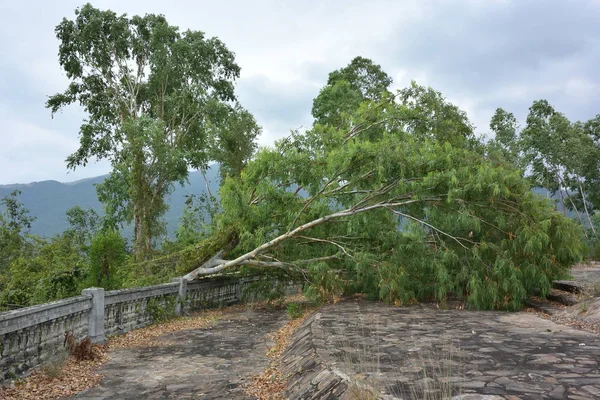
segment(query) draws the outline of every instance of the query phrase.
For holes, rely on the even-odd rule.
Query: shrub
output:
[[[300,318],[303,314],[303,310],[302,305],[294,302],[292,302],[287,304],[287,310],[288,314],[291,319],[295,319]]]

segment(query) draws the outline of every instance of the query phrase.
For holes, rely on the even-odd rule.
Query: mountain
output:
[[[95,185],[104,181],[107,175],[67,183],[63,183],[52,180],[25,184],[0,185],[0,197],[6,196],[16,189],[22,192],[19,199],[36,219],[32,225],[31,233],[43,236],[52,236],[60,233],[69,228],[66,218],[66,211],[72,207],[77,205],[85,209],[91,208],[102,215],[102,206],[97,198]],[[189,183],[183,186],[176,184],[174,191],[168,200],[169,208],[165,216],[169,236],[173,235],[185,205],[185,196],[191,194],[199,195],[206,192],[206,187],[202,175],[198,170],[189,174]],[[207,170],[206,174],[211,192],[216,196],[219,189],[218,166],[214,165]],[[125,229],[126,236],[132,229]]]
[[[95,185],[104,181],[107,175],[66,183],[54,181],[45,181],[26,184],[0,185],[0,198],[17,189],[22,192],[19,199],[36,219],[32,225],[31,233],[43,236],[51,236],[62,232],[69,227],[66,218],[66,211],[70,208],[77,205],[85,209],[92,208],[102,215],[102,207],[97,198]],[[168,200],[169,208],[165,216],[169,236],[172,237],[177,226],[185,204],[185,196],[191,194],[199,195],[206,192],[204,180],[200,172],[196,171],[189,174],[189,183],[183,186],[177,184],[173,193]],[[219,182],[218,175],[218,165],[213,165],[206,173],[210,189],[214,196],[218,195]],[[541,188],[534,188],[533,191],[541,196],[546,197],[548,192]],[[125,227],[124,232],[126,237],[131,236],[131,227]],[[567,209],[567,216],[575,217],[573,212]],[[556,207],[562,212],[562,208],[559,202]],[[549,196],[556,200],[558,196]]]

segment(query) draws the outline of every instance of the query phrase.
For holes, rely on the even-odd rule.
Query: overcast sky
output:
[[[412,80],[433,87],[466,111],[480,134],[488,133],[489,118],[497,107],[503,107],[523,119],[534,99],[545,98],[572,119],[586,120],[600,113],[600,0],[580,0],[382,1],[349,0],[329,1],[227,1],[104,0],[93,2],[94,6],[129,14],[162,13],[170,23],[183,29],[202,30],[209,36],[218,36],[233,51],[242,70],[236,89],[241,103],[252,112],[263,128],[260,145],[269,145],[277,138],[287,135],[290,129],[310,125],[312,100],[326,81],[328,72],[344,66],[357,55],[371,58],[393,77],[395,88],[405,87]],[[49,180],[70,181],[108,173],[108,163],[98,163],[70,172],[65,167],[65,158],[78,147],[78,129],[84,114],[76,107],[71,107],[53,118],[44,106],[47,96],[64,90],[68,83],[57,62],[58,43],[54,36],[54,28],[64,17],[73,18],[75,9],[84,3],[76,1],[26,1],[0,1],[0,184]]]

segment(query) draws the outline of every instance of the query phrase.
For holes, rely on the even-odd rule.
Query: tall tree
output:
[[[519,126],[516,118],[513,114],[502,109],[498,108],[495,112],[490,123],[490,129],[495,135],[489,145],[494,148],[498,148],[501,152],[503,157],[509,162],[524,168],[523,159],[519,134]]]
[[[201,31],[182,31],[168,23],[162,15],[128,16],[100,10],[88,4],[76,10],[74,20],[65,19],[55,28],[59,44],[59,61],[71,82],[66,91],[50,97],[47,103],[53,114],[65,106],[78,102],[89,115],[80,127],[80,148],[66,159],[69,169],[84,166],[93,158],[110,160],[114,169],[110,181],[100,189],[101,197],[109,202],[109,211],[118,211],[118,218],[134,221],[135,249],[138,260],[151,250],[153,237],[160,231],[159,216],[167,208],[163,198],[171,189],[174,182],[183,181],[187,176],[189,168],[204,169],[212,158],[209,145],[217,127],[228,117],[231,106],[226,103],[234,100],[234,81],[239,75],[240,69],[234,60],[234,54],[217,38],[208,39]]]
[[[27,236],[31,228],[31,224],[35,221],[35,217],[31,216],[29,212],[20,201],[18,197],[21,193],[19,190],[15,190],[11,194],[0,199],[0,206],[4,209],[0,216],[0,272],[7,269],[14,258],[18,256],[26,242]]]
[[[520,131],[514,115],[498,108],[492,119],[490,126],[496,137],[491,141],[491,145],[500,148],[507,159],[520,167],[535,186],[545,188],[549,194],[556,195],[560,198],[563,210],[570,209],[574,211],[581,223],[590,227],[592,234],[596,236],[594,226],[591,221],[592,210],[600,208],[600,141],[598,141],[598,126],[600,126],[600,116],[585,122],[571,122],[564,114],[559,112],[546,100],[538,100],[533,103],[529,110],[525,127]]]
[[[261,132],[261,129],[252,114],[237,104],[232,109],[227,119],[219,126],[215,127],[216,134],[212,146],[212,151],[213,159],[219,163],[221,181],[228,176],[239,176],[249,160],[257,148],[256,139]]]
[[[327,85],[323,88],[313,102],[312,115],[318,123],[338,126],[343,120],[345,115],[347,116],[355,112],[364,100],[380,101],[388,92],[393,79],[386,74],[379,65],[375,64],[372,60],[358,56],[352,60],[348,66],[330,73],[328,78]]]

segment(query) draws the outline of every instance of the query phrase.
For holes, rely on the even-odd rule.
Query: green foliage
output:
[[[309,132],[296,132],[275,144],[275,148],[259,151],[238,179],[225,179],[220,192],[222,212],[216,222],[218,227],[235,226],[240,241],[231,254],[231,261],[216,269],[255,263],[266,271],[286,271],[298,280],[308,281],[304,292],[313,299],[328,300],[342,293],[361,292],[390,302],[407,303],[417,300],[458,298],[479,309],[518,309],[526,298],[539,290],[543,295],[549,291],[551,281],[565,273],[582,255],[581,229],[576,223],[556,213],[551,203],[535,195],[520,171],[500,154],[489,157],[484,145],[475,138],[466,114],[450,103],[439,92],[413,84],[392,96],[383,94],[380,101],[365,99],[355,111],[336,114],[339,124],[317,122]],[[512,137],[507,133],[505,143]]]
[[[89,261],[88,278],[87,282],[90,286],[101,287],[107,290],[119,289],[123,283],[123,274],[127,257],[125,241],[117,231],[100,232],[92,238],[88,254]]]
[[[497,110],[491,122],[490,126],[496,137],[487,148],[491,154],[500,150],[504,159],[520,167],[533,185],[544,188],[550,193],[558,197],[563,210],[570,209],[581,224],[589,228],[586,234],[588,241],[596,242],[599,236],[591,221],[594,210],[600,208],[600,170],[596,161],[600,158],[600,116],[585,122],[572,122],[563,114],[559,112],[546,100],[538,100],[530,107],[525,126],[521,131],[513,115],[501,109]]]
[[[120,287],[126,253],[124,240],[115,232],[107,233],[97,230],[99,225],[98,216],[92,211],[85,211],[75,206],[66,213],[72,228],[52,238],[44,238],[28,235],[20,237],[20,244],[4,271],[0,275],[0,308],[5,309],[28,306],[78,295],[84,287],[101,286],[108,290]],[[23,209],[23,215],[27,215],[27,211]]]
[[[163,297],[158,299],[156,298],[152,298],[147,302],[146,307],[146,311],[151,317],[153,322],[157,323],[166,321],[175,317],[176,302],[175,298],[171,297]]]
[[[4,211],[0,216],[0,273],[6,270],[10,264],[19,254],[27,242],[27,235],[35,218],[29,215],[29,212],[17,198],[22,193],[16,189],[11,194],[0,199],[0,203],[3,207]]]
[[[588,241],[588,255],[590,259],[596,260],[600,260],[600,235],[597,234],[600,232],[600,210],[596,210],[591,217],[591,222],[588,228]]]
[[[78,295],[82,288],[81,284],[85,276],[86,264],[85,256],[80,253],[78,245],[78,240],[72,232],[66,232],[49,240],[33,237],[29,245],[19,256],[12,261],[6,275],[8,279],[6,286],[0,295],[0,305],[7,306],[27,306]]]
[[[294,302],[291,302],[287,304],[286,309],[290,319],[297,319],[303,316],[303,309],[302,305]]]
[[[191,245],[195,245],[209,236],[213,228],[211,224],[212,219],[215,215],[214,205],[217,200],[205,193],[201,196],[191,195],[187,195],[184,208],[182,214],[179,219],[179,224],[175,232],[175,241],[165,241],[163,248],[167,254],[181,250]]]
[[[0,305],[28,305],[78,294],[82,287],[91,284],[109,289],[162,283],[203,266],[203,275],[238,268],[237,276],[261,276],[243,293],[246,299],[279,302],[289,281],[303,281],[305,294],[314,301],[329,301],[347,293],[366,293],[368,297],[402,305],[421,300],[460,299],[473,308],[517,310],[534,293],[548,294],[552,280],[564,276],[570,266],[582,258],[584,243],[581,225],[557,213],[553,203],[532,193],[531,182],[556,190],[578,187],[580,199],[570,198],[573,207],[583,206],[589,218],[588,244],[597,232],[598,214],[590,217],[595,201],[593,164],[600,122],[572,123],[545,102],[536,102],[521,133],[512,114],[499,109],[490,124],[498,137],[487,145],[476,138],[466,114],[433,89],[414,84],[393,94],[387,90],[392,81],[373,61],[358,57],[348,66],[333,73],[313,104],[314,126],[306,132],[296,132],[251,156],[259,129],[251,115],[233,102],[233,79],[240,73],[231,53],[216,39],[206,40],[200,32],[181,33],[161,16],[127,17],[85,6],[77,12],[75,21],[64,20],[56,31],[61,42],[60,61],[73,83],[66,92],[52,97],[47,104],[53,111],[78,100],[89,114],[80,131],[81,148],[68,159],[69,167],[84,165],[91,157],[110,159],[114,171],[97,190],[108,214],[101,221],[96,214],[76,207],[67,213],[72,228],[49,240],[26,235],[31,219],[14,195],[3,200],[7,210],[0,218],[0,242],[3,247]],[[184,183],[190,167],[204,169],[211,158],[221,161],[220,205],[211,193],[200,199],[189,197],[175,239],[157,250],[155,242],[164,232],[165,199],[176,182]],[[156,322],[171,316],[176,306],[168,299],[150,301],[146,308]],[[126,243],[116,230],[125,220],[134,222],[134,256],[127,255]],[[523,177],[523,167],[531,169],[531,180]]]
[[[223,173],[238,173],[254,149],[253,143],[259,129],[251,115],[234,102],[234,82],[241,72],[232,54],[218,38],[207,39],[201,31],[180,32],[178,27],[169,25],[163,15],[128,16],[100,10],[88,4],[76,10],[74,20],[65,19],[55,28],[59,43],[59,62],[71,82],[65,91],[50,97],[46,105],[53,113],[73,103],[79,103],[88,115],[80,128],[80,148],[67,158],[67,167],[72,168],[86,165],[90,159],[109,159],[113,168],[110,178],[98,188],[99,199],[104,203],[107,216],[105,228],[114,229],[124,222],[134,222],[134,250],[136,261],[140,262],[151,256],[157,238],[164,233],[163,216],[168,207],[164,198],[172,191],[174,183],[186,181],[189,169],[206,169],[210,160],[219,159],[223,164]]]
[[[286,284],[279,280],[278,281],[274,275],[273,279],[262,279],[251,283],[247,285],[242,293],[242,301],[247,302],[261,302],[263,301],[270,305],[281,305],[284,299]]]
[[[66,211],[67,221],[71,228],[68,230],[73,233],[74,237],[78,243],[77,243],[82,252],[86,253],[93,237],[100,227],[100,217],[93,209],[85,210],[78,206],[75,206]]]
[[[219,163],[221,181],[227,176],[239,176],[256,149],[256,139],[261,132],[261,129],[252,115],[237,103],[232,109],[228,118],[223,121],[219,126],[215,127],[216,133],[211,148],[212,159]]]
[[[319,124],[327,124],[338,127],[350,115],[356,111],[364,100],[380,101],[384,95],[389,94],[388,88],[393,81],[381,68],[371,60],[359,56],[353,59],[348,66],[330,73],[327,84],[320,92],[313,102],[312,115]]]

